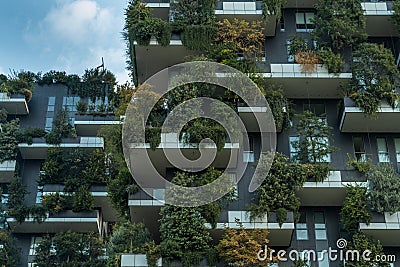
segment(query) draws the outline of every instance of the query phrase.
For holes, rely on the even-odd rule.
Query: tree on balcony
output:
[[[328,162],[331,153],[337,150],[337,148],[331,145],[332,132],[333,128],[328,125],[325,118],[318,116],[314,115],[311,111],[304,111],[304,114],[297,114],[298,121],[296,129],[300,137],[299,140],[293,143],[294,148],[298,151],[295,159],[303,163],[308,163],[315,164],[324,162]]]
[[[314,18],[315,28],[313,32],[315,39],[321,44],[325,43],[332,47],[335,51],[343,49],[347,47],[353,47],[365,40],[367,38],[366,29],[366,22],[363,9],[362,9],[361,4],[362,0],[355,0],[351,1],[343,0],[321,0],[315,5],[316,13]]]
[[[19,130],[19,119],[16,119],[9,122],[1,123],[0,124],[0,162],[2,162],[8,160],[12,160],[16,159],[17,153],[18,142],[17,138],[17,134]]]
[[[210,243],[212,239],[205,226],[206,221],[201,215],[197,208],[187,207],[179,207],[167,205],[161,208],[160,230],[161,238],[160,248],[163,259],[168,262],[176,260],[180,261],[185,267],[193,266],[197,266],[200,262],[208,253],[211,247]]]
[[[268,230],[264,229],[246,230],[240,222],[238,222],[240,229],[225,228],[222,238],[216,246],[220,256],[228,266],[250,266],[254,267],[259,266],[266,266],[266,263],[276,263],[278,262],[276,257],[271,255],[271,249],[269,248],[260,255],[261,257],[265,257],[265,261],[262,261],[255,257],[260,250],[265,248],[269,244],[268,235]]]
[[[366,175],[367,180],[369,181],[368,202],[372,210],[378,212],[388,212],[392,214],[400,211],[400,176],[394,169],[390,164],[381,163],[372,168]]]
[[[371,116],[375,114],[378,111],[382,101],[385,100],[394,107],[400,98],[400,94],[396,90],[396,84],[400,77],[400,73],[395,63],[395,59],[391,51],[382,45],[367,43],[363,43],[354,51],[352,69],[352,78],[349,95],[355,102],[357,106],[361,108],[365,113]]]
[[[359,228],[359,223],[369,223],[371,215],[367,207],[367,198],[366,191],[367,193],[367,188],[357,185],[359,186],[349,186],[345,189],[347,189],[347,195],[340,213],[340,220],[345,230],[353,234],[357,232]]]
[[[21,252],[20,254],[20,249],[17,247],[16,240],[7,230],[1,228],[0,233],[0,245],[1,243],[2,247],[0,250],[0,266],[17,266],[20,262]]]
[[[34,261],[37,267],[62,266],[91,266],[96,267],[105,266],[104,254],[103,250],[104,246],[99,236],[93,233],[77,233],[69,231],[67,232],[58,232],[53,238],[47,235],[42,240],[35,249],[35,254]]]

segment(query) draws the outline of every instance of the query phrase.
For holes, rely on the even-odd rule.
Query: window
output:
[[[53,117],[48,117],[46,118],[45,129],[47,131],[51,131],[53,127]]]
[[[322,212],[314,212],[314,219],[315,235],[315,239],[318,240],[327,240],[327,234],[325,220],[324,213]]]
[[[300,212],[300,217],[298,223],[296,223],[296,234],[297,240],[308,240],[308,233],[306,217],[306,213],[304,212]]]
[[[367,160],[364,143],[363,137],[357,136],[358,137],[353,137],[353,143],[355,154],[355,155],[357,162],[366,162]]]
[[[319,252],[317,253],[318,259],[318,266],[321,267],[329,267],[329,256],[327,252],[321,253],[323,252]]]
[[[30,246],[29,255],[35,255],[35,249],[36,249],[43,238],[42,237],[34,236],[32,237],[31,238],[31,244]]]
[[[398,171],[400,171],[400,138],[396,138],[394,139],[395,143],[396,155],[396,159]]]
[[[69,96],[71,97],[63,97],[63,108],[68,111],[68,117],[70,122],[72,126],[74,126],[75,118],[75,114],[77,110],[77,105],[80,100],[80,97],[75,97]]]
[[[294,162],[296,162],[298,161],[297,156],[299,152],[298,148],[294,147],[296,146],[294,145],[298,143],[300,138],[297,136],[290,136],[289,139],[290,156],[290,160]]]
[[[287,40],[286,43],[287,50],[288,60],[289,63],[293,63],[294,61],[294,55],[291,55],[290,52],[290,44],[291,44],[290,40]]]
[[[36,200],[36,204],[40,204],[42,203],[43,191],[43,186],[38,186],[37,189]]]
[[[312,31],[315,27],[314,22],[312,21],[314,17],[314,13],[312,12],[296,12],[296,31],[299,32],[308,32]]]
[[[253,137],[249,136],[249,150],[243,152],[243,161],[246,162],[253,162],[255,161],[254,156],[254,142]]]
[[[234,184],[233,191],[234,189],[234,196],[237,197],[238,197],[238,187],[236,173],[228,173],[228,175],[232,180]]]
[[[318,137],[312,137],[310,141],[309,139],[309,144],[311,144],[311,141],[315,141],[316,143],[315,147],[315,151],[323,151],[326,149],[323,149],[329,146],[329,141],[328,137],[322,137],[316,138]],[[316,162],[331,162],[331,155],[330,153],[321,158],[322,159],[317,159]],[[314,160],[311,156],[311,153],[309,153],[309,159],[312,163]],[[312,151],[312,146],[310,145],[309,149],[308,147],[308,152]]]
[[[280,30],[281,32],[285,32],[285,25],[284,16],[283,13],[280,19]]]
[[[377,138],[378,157],[378,161],[381,162],[390,162],[390,159],[387,146],[386,138]]]

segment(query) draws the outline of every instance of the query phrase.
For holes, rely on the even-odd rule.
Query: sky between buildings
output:
[[[82,75],[85,69],[95,67],[101,64],[101,57],[104,57],[105,67],[115,74],[119,82],[123,83],[129,79],[125,64],[126,58],[125,52],[126,46],[121,34],[124,23],[124,11],[128,0],[0,0],[0,73],[10,74],[10,70],[29,70],[35,72],[46,72],[53,69],[67,72],[67,74],[75,74]]]

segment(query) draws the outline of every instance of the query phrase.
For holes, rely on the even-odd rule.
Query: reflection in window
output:
[[[378,161],[381,162],[390,162],[390,159],[387,146],[386,138],[377,138],[378,157]]]
[[[306,213],[304,212],[300,212],[300,217],[298,223],[296,223],[296,234],[297,240],[308,240],[308,233],[306,217]]]
[[[364,143],[363,137],[359,136],[355,137],[353,137],[353,143],[355,154],[355,155],[357,162],[366,162],[367,160]]]
[[[290,156],[290,160],[297,163],[298,159],[297,157],[299,152],[298,148],[296,148],[296,143],[297,145],[300,139],[298,136],[290,136],[289,139]]]
[[[312,31],[315,27],[313,20],[314,16],[314,13],[312,12],[296,12],[296,31],[299,32],[307,32]]]
[[[324,213],[322,212],[314,212],[314,219],[315,235],[315,239],[318,240],[327,240],[327,236],[325,220]]]

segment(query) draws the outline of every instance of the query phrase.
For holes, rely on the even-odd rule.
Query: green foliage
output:
[[[353,47],[365,40],[367,38],[366,29],[366,22],[363,10],[361,4],[362,0],[346,1],[348,0],[321,0],[315,5],[316,13],[314,18],[315,28],[313,32],[314,37],[320,45],[326,42],[335,50],[339,50],[349,46]]]
[[[214,40],[215,36],[215,27],[208,25],[188,25],[190,26],[186,26],[182,34],[181,35],[182,44],[188,48],[188,49],[205,51],[209,49]]]
[[[66,263],[70,266],[85,266],[100,267],[105,265],[105,260],[101,258],[103,255],[103,245],[99,236],[93,233],[77,233],[69,231],[67,232],[60,232],[55,235],[52,242],[51,238],[47,236],[41,241],[35,251],[35,262],[39,267],[58,266],[62,266]],[[54,251],[51,250],[53,242],[54,247]]]
[[[87,103],[81,100],[77,103],[77,110],[79,114],[83,114],[87,112],[88,107]]]
[[[198,1],[184,0],[172,2],[171,7],[173,11],[173,26],[175,30],[179,31],[183,30],[186,26],[199,25],[212,25],[215,20],[215,9],[217,2],[216,0],[202,0]]]
[[[381,163],[372,168],[366,175],[366,177],[369,182],[368,203],[373,211],[380,212],[388,212],[392,214],[400,210],[400,176],[394,169],[390,164]]]
[[[371,160],[366,161],[362,161],[358,162],[356,158],[352,158],[349,154],[347,154],[348,160],[347,165],[352,167],[362,174],[366,174],[370,171],[372,167]]]
[[[318,57],[321,62],[325,65],[328,70],[329,74],[330,73],[338,74],[337,75],[343,71],[343,68],[345,63],[340,54],[335,54],[329,47],[327,48],[322,48],[319,50],[317,52]]]
[[[24,203],[25,196],[27,193],[26,187],[23,185],[21,180],[19,177],[15,177],[13,181],[8,185],[8,193],[9,195],[7,203],[8,210],[7,211],[8,215],[14,218],[15,218],[18,223],[23,223],[28,216],[29,214],[29,209]]]
[[[5,123],[7,120],[8,112],[3,108],[1,108],[0,111],[0,123]]]
[[[280,153],[276,153],[273,162],[267,176],[264,180],[261,185],[256,191],[255,201],[257,204],[250,206],[250,216],[252,219],[263,216],[268,212],[279,211],[280,221],[282,222],[283,213],[287,210],[297,213],[300,206],[300,201],[295,194],[296,190],[302,187],[307,178],[307,174],[305,169],[302,164],[296,163],[290,163],[288,157]],[[261,167],[267,169],[271,159],[269,155],[261,155],[259,162]],[[261,179],[264,177],[257,177],[257,173],[254,179]]]
[[[72,204],[73,200],[71,195],[61,194],[57,192],[58,193],[54,193],[46,195],[42,197],[42,204],[45,210],[51,214],[54,214],[64,210],[68,210],[72,209]]]
[[[88,211],[92,211],[94,208],[94,198],[89,190],[85,186],[81,186],[74,195],[73,198],[73,203],[72,210],[75,212]]]
[[[201,173],[195,173],[197,174],[182,172],[177,172],[170,182],[174,183],[174,184],[186,187],[193,187],[202,186],[210,183],[214,181],[219,177],[223,176],[223,172],[211,167],[205,171]],[[222,210],[224,206],[235,198],[233,190],[222,198],[218,200],[202,206],[198,206],[198,210],[207,223],[210,223],[212,228],[215,228],[217,225],[218,219]],[[172,197],[185,197],[180,195],[179,191]]]
[[[276,210],[276,214],[277,222],[278,222],[280,226],[285,222],[286,222],[287,215],[288,213],[286,209],[284,208],[279,208]]]
[[[153,150],[154,150],[158,147],[161,142],[161,128],[159,127],[146,127],[145,132],[145,141],[150,144],[150,148]]]
[[[308,50],[308,44],[307,40],[300,36],[296,35],[293,35],[290,40],[289,51],[288,53],[293,56],[299,53],[299,52],[303,52]]]
[[[16,159],[17,153],[18,142],[17,138],[17,134],[19,130],[19,119],[16,119],[9,122],[4,123],[0,123],[1,128],[0,133],[0,162],[2,162],[8,160],[12,160]]]
[[[262,1],[263,7],[262,5],[264,19],[268,20],[267,16],[270,15],[276,15],[276,20],[279,21],[282,15],[282,10],[281,12],[282,7],[285,3],[285,0],[264,0]]]
[[[20,263],[20,255],[21,257],[20,249],[17,247],[16,240],[9,232],[4,229],[0,229],[0,243],[3,247],[0,251],[0,266],[7,266],[14,267],[19,265]]]
[[[383,248],[379,241],[377,243],[370,237],[361,232],[357,232],[353,237],[353,241],[349,243],[344,252],[347,256],[347,251],[354,250],[359,251],[360,255],[359,259],[352,260],[351,257],[346,261],[346,266],[353,267],[389,267],[389,263],[375,260],[378,259],[377,255],[384,255]],[[362,257],[362,252],[366,251],[368,249],[371,253],[367,257],[371,260],[367,260]]]
[[[144,244],[144,248],[146,253],[146,257],[147,263],[149,267],[157,267],[158,260],[160,259],[161,255],[160,251],[159,246],[156,245],[154,241],[152,241]]]
[[[211,238],[210,234],[205,227],[205,222],[197,208],[187,207],[179,207],[167,205],[162,207],[160,213],[161,217],[160,222],[160,230],[161,238],[160,249],[164,260],[181,260],[184,265],[182,266],[192,266],[197,264],[199,258],[203,258],[206,254],[210,246]],[[192,258],[185,257],[189,252]]]
[[[353,54],[353,57],[357,59],[352,63],[352,77],[350,93],[350,97],[355,101],[356,105],[362,109],[368,115],[374,115],[379,109],[382,100],[387,100],[394,108],[395,100],[400,99],[400,95],[394,91],[395,87],[395,82],[400,78],[400,74],[395,62],[394,56],[390,50],[381,45],[369,43],[362,43]]]
[[[393,1],[393,8],[394,12],[392,16],[393,23],[394,23],[397,28],[397,29],[400,34],[400,2],[396,0],[397,1]]]
[[[126,221],[116,225],[116,227],[113,231],[107,246],[108,266],[114,266],[113,263],[119,261],[121,254],[126,253],[144,253],[148,251],[149,253],[154,252],[155,248],[148,244],[152,240],[151,236],[149,232],[142,223],[133,223]]]
[[[324,160],[328,155],[336,150],[335,146],[330,145],[332,134],[332,127],[328,126],[326,122],[323,118],[316,116],[310,111],[304,111],[304,113],[296,115],[298,119],[298,123],[296,126],[297,131],[300,136],[300,140],[292,145],[300,152],[297,155],[296,159],[304,163],[311,163],[315,164],[320,162],[324,162]]]
[[[22,131],[20,131],[17,133],[17,137],[18,143],[26,143],[30,145],[33,143],[33,138],[41,138],[46,136],[46,132],[44,129],[40,128],[26,128]]]
[[[103,126],[98,134],[104,138],[105,146],[105,152],[107,155],[109,173],[109,177],[107,179],[107,185],[108,195],[114,207],[122,217],[129,217],[128,199],[130,194],[137,192],[139,188],[132,177],[129,170],[126,165],[122,150],[122,126],[120,125]]]
[[[165,21],[159,18],[150,18],[145,20],[140,21],[133,25],[129,32],[133,41],[137,41],[137,44],[140,45],[146,46],[150,44],[150,40],[153,35],[159,43],[163,46],[169,45],[171,37],[171,30],[169,24]]]
[[[358,231],[359,225],[361,222],[369,224],[371,215],[367,207],[367,197],[366,193],[368,189],[359,185],[355,186],[347,186],[347,195],[344,202],[343,206],[340,212],[340,220],[343,225],[344,229],[351,233],[355,233]]]
[[[37,75],[31,72],[27,71],[23,71],[23,70],[19,72],[13,70],[11,75],[8,78],[7,76],[4,80],[4,75],[0,82],[0,92],[5,93],[9,95],[14,94],[21,94],[25,95],[25,99],[29,102],[31,100],[32,94],[31,90],[33,89],[36,78]]]
[[[55,116],[53,122],[53,127],[52,131],[45,136],[46,138],[46,142],[50,144],[60,144],[62,139],[62,138],[71,137],[75,137],[76,135],[75,131],[73,127],[70,122],[68,115],[68,110],[64,109],[60,109]]]
[[[118,120],[120,116],[125,115],[128,105],[132,98],[134,94],[135,90],[131,84],[127,82],[126,84],[120,85],[117,86],[117,97],[115,103],[116,108],[115,115]]]

